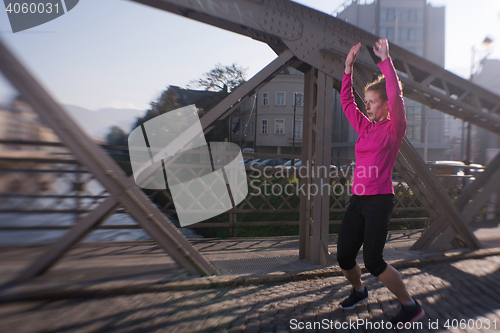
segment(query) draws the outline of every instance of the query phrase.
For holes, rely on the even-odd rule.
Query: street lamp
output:
[[[490,37],[486,37],[483,42],[483,48],[486,52],[477,63],[477,67],[476,65],[475,56],[477,51],[473,45],[472,48],[472,55],[471,72],[469,81],[472,81],[474,77],[478,72],[480,67],[492,51],[494,41]],[[463,161],[466,165],[470,165],[471,161],[471,125],[470,120],[467,125],[467,140],[465,146],[465,156]],[[464,131],[464,121],[462,127],[462,143],[463,145]],[[470,169],[467,168],[465,171],[465,174],[470,174]]]
[[[471,67],[470,82],[477,73],[478,71],[480,66],[489,55],[491,53],[493,46],[494,42],[490,37],[486,37],[483,42],[483,48],[486,52],[484,56],[480,59],[476,66],[475,58],[475,54],[477,51],[473,45],[472,48],[472,60]]]

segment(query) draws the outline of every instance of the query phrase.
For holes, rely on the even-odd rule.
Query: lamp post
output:
[[[483,47],[486,51],[485,55],[481,58],[476,66],[475,56],[477,51],[473,45],[472,48],[472,53],[471,72],[469,81],[473,81],[474,77],[477,73],[479,69],[481,64],[484,62],[491,52],[493,45],[493,41],[490,37],[486,37],[483,42]],[[465,146],[465,154],[463,162],[467,165],[470,165],[471,161],[471,125],[470,120],[467,125],[467,134]],[[470,169],[467,168],[464,173],[467,175],[470,174]],[[464,131],[462,127],[462,145],[463,143]]]
[[[294,105],[293,116],[292,135],[292,155],[294,155],[295,147],[295,131],[296,123],[295,125],[296,119],[296,115],[297,97],[297,93],[294,93]],[[292,157],[292,162],[291,166],[293,167],[295,164],[295,159],[296,158]]]

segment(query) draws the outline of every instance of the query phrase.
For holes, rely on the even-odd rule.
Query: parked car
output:
[[[437,174],[459,175],[463,176],[464,174],[464,169],[465,163],[461,161],[448,161],[444,160],[442,161],[432,161],[427,163],[427,165],[431,167],[429,168],[432,170]]]
[[[270,166],[268,167],[273,167],[283,165],[287,162],[287,160],[280,158],[272,158],[270,159],[266,159],[261,162],[258,162],[258,164],[253,164],[256,166],[263,167]]]
[[[292,165],[292,160],[289,160],[281,166],[277,166],[280,167],[291,167]],[[302,160],[299,159],[295,159],[295,164],[296,164]]]
[[[259,163],[265,160],[266,159],[260,158],[258,159],[252,159],[248,162],[244,164],[247,167],[254,165],[258,165],[258,163]]]

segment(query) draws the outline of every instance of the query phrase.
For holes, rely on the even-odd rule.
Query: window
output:
[[[269,106],[269,93],[267,92],[263,92],[262,95],[262,106]]]
[[[406,107],[407,124],[407,128],[406,135],[410,140],[415,141],[421,141],[422,115],[422,108],[423,106],[419,104],[411,105]]]
[[[275,105],[280,106],[285,106],[286,104],[286,93],[284,92],[276,92],[276,101]]]
[[[380,20],[383,21],[394,21],[395,19],[395,9],[393,8],[382,8],[380,14]]]
[[[416,41],[422,41],[423,39],[423,30],[421,29],[417,29],[416,32]]]
[[[387,11],[387,21],[394,21],[395,19],[395,9],[393,8],[388,8]]]
[[[302,139],[302,120],[296,120],[295,129],[295,139],[299,139],[298,140]]]
[[[304,97],[302,92],[295,92],[294,95],[294,99],[293,104],[294,106],[296,101],[297,102],[296,106],[303,106],[303,99]]]
[[[398,29],[398,41],[408,41],[408,39],[409,29],[403,28],[402,29]]]
[[[409,11],[405,9],[399,9],[398,11],[397,9],[397,14],[398,20],[404,22],[408,21],[408,19]]]
[[[410,28],[409,30],[408,28],[408,40],[410,41],[414,41],[416,40],[415,29]]]
[[[249,124],[249,134],[250,136],[254,135],[254,123],[252,120]]]
[[[263,119],[262,121],[261,119],[261,134],[268,134],[268,121],[267,119]]]
[[[284,134],[285,132],[285,120],[283,119],[276,119],[275,122],[275,129],[274,134]]]
[[[387,28],[386,37],[389,41],[393,41],[394,39],[394,28]]]
[[[418,21],[417,20],[417,9],[410,9],[409,12],[409,21],[414,22]]]

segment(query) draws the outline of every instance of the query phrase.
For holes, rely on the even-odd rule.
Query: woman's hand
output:
[[[386,39],[379,39],[375,44],[373,47],[373,50],[376,56],[378,56],[382,61],[389,57],[389,47],[388,40]]]
[[[345,65],[345,72],[346,74],[350,74],[352,72],[354,63],[361,46],[361,43],[357,43],[359,44],[354,45],[349,52],[349,53],[346,58]]]

